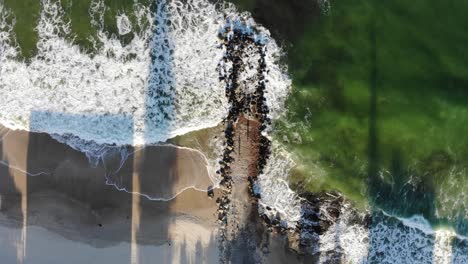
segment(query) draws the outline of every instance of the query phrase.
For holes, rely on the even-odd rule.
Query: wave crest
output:
[[[0,90],[3,94],[0,109],[0,121],[11,128],[54,134],[73,134],[85,140],[94,141],[99,144],[138,145],[164,141],[171,137],[218,124],[225,115],[227,107],[223,87],[219,81],[216,68],[223,52],[218,47],[217,33],[225,18],[213,5],[204,1],[192,0],[185,3],[178,1],[158,1],[157,8],[154,12],[149,7],[137,6],[133,15],[142,30],[136,33],[128,45],[123,45],[117,38],[102,31],[104,22],[98,11],[103,8],[103,1],[95,0],[90,7],[92,21],[98,32],[95,46],[100,48],[93,54],[88,54],[80,50],[79,46],[70,41],[71,27],[64,17],[64,12],[58,0],[41,0],[42,11],[36,28],[39,37],[37,54],[27,63],[20,60],[12,29],[6,18],[7,10],[2,6],[2,19],[0,23]],[[69,114],[76,116],[94,116],[99,122],[87,123],[85,118],[80,122],[72,122],[62,119]],[[42,119],[32,123],[30,117],[32,112],[53,113],[58,120]],[[133,28],[124,18],[129,14],[120,14],[117,19],[122,34]],[[132,136],[117,133],[120,129],[124,131],[132,130]],[[132,122],[120,122],[123,115]],[[106,128],[116,128],[110,133]],[[226,12],[235,12],[232,8]]]

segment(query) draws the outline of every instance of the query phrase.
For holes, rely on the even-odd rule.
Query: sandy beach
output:
[[[1,128],[2,164],[0,170],[0,258],[8,263],[156,263],[191,263],[214,263],[218,261],[216,201],[208,197],[206,191],[214,185],[210,178],[210,169],[204,156],[196,150],[168,145],[137,149],[121,164],[120,156],[111,156],[96,167],[91,166],[84,154],[56,141],[46,134],[31,133]],[[150,200],[158,197],[169,198],[177,196],[169,201]]]
[[[307,262],[288,248],[288,237],[267,231],[249,196],[247,176],[243,174],[243,167],[253,169],[249,152],[255,141],[255,122],[250,122],[251,128],[247,130],[247,119],[242,119],[239,126],[242,144],[236,145],[244,155],[236,169],[235,185],[232,205],[234,209],[229,213],[228,240],[220,242],[219,208],[216,200],[223,195],[223,189],[214,189],[213,197],[207,196],[207,190],[213,187],[212,168],[203,154],[198,150],[172,145],[165,145],[131,149],[128,157],[122,161],[120,154],[112,152],[96,166],[91,165],[85,154],[55,140],[46,134],[12,130],[2,127],[0,134],[1,139],[0,192],[0,259],[6,263],[60,264],[65,263],[220,263],[225,255],[219,249],[223,247],[229,248],[228,263],[241,263],[245,260],[256,260],[265,263]],[[176,197],[172,199],[156,199],[163,198]]]

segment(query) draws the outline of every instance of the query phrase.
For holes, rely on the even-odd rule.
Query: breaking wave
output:
[[[349,209],[343,208],[342,217],[322,235],[316,237],[317,243],[313,245],[313,251],[319,255],[320,263],[359,263],[363,264],[370,263],[420,263],[455,264],[467,263],[468,257],[466,253],[468,249],[468,240],[452,231],[447,229],[434,230],[422,216],[415,216],[408,218],[401,218],[390,215],[380,210],[374,212],[370,226],[366,227],[353,221],[354,217]]]
[[[39,36],[37,53],[29,63],[19,60],[19,48],[14,44],[13,24],[8,24],[8,10],[1,6],[0,65],[0,90],[3,94],[0,109],[0,121],[10,128],[55,134],[63,136],[74,135],[86,141],[93,141],[99,144],[136,145],[160,142],[187,132],[217,125],[225,115],[227,108],[223,85],[219,82],[216,68],[223,53],[218,47],[218,31],[224,22],[224,15],[206,1],[192,0],[184,4],[180,1],[158,1],[156,10],[136,4],[134,14],[143,30],[137,33],[129,45],[122,45],[118,39],[103,32],[102,21],[93,21],[97,28],[100,47],[94,55],[83,53],[78,46],[67,40],[71,33],[70,24],[64,18],[64,11],[58,1],[41,0],[42,10],[36,29]],[[120,34],[127,34],[133,28],[125,13],[116,17]],[[103,0],[94,0],[89,11],[102,7]],[[232,6],[224,12],[236,12]],[[154,25],[145,28],[146,24]]]
[[[272,141],[271,154],[262,174],[258,176],[258,179],[254,186],[254,191],[262,196],[259,202],[260,208],[259,207],[260,212],[266,215],[271,219],[278,218],[282,221],[281,225],[288,227],[295,227],[297,223],[301,218],[301,198],[289,187],[288,182],[289,172],[296,164],[290,156],[277,142]]]
[[[175,136],[219,124],[227,114],[228,106],[223,83],[219,81],[217,68],[224,52],[219,46],[218,34],[228,18],[239,17],[238,11],[231,5],[226,5],[221,9],[205,0],[170,1],[158,0],[155,9],[136,3],[133,14],[122,13],[117,16],[118,34],[125,35],[134,32],[134,38],[125,46],[117,38],[104,31],[103,0],[92,0],[89,11],[97,31],[96,52],[88,54],[70,40],[73,31],[58,0],[41,0],[41,13],[36,28],[39,38],[36,55],[27,62],[20,59],[20,52],[13,29],[15,20],[10,12],[0,3],[0,122],[10,128],[51,134],[55,139],[87,154],[89,159],[95,162],[108,151],[118,151],[124,160],[131,154],[118,146],[151,144],[165,141]],[[348,219],[346,209],[339,220],[321,236],[317,250],[324,263],[331,257],[325,252],[341,252],[343,260],[355,263],[433,263],[467,263],[468,241],[451,231],[432,229],[422,217],[403,219],[381,213],[373,218],[377,220],[368,229]],[[273,141],[272,153],[263,174],[259,176],[255,188],[261,194],[260,209],[271,217],[280,216],[286,226],[294,227],[301,217],[301,199],[288,187],[287,178],[295,164],[286,152]],[[283,55],[274,40],[269,39],[266,46],[267,81],[267,103],[273,119],[282,113],[291,82],[278,60]],[[266,29],[256,26],[266,36],[270,36]],[[247,15],[246,20],[252,25],[257,25]],[[136,25],[130,21],[129,16],[136,17]]]
[[[26,62],[22,59],[15,35],[13,14],[0,3],[0,100],[0,123],[9,128],[48,133],[55,139],[85,153],[93,164],[97,164],[105,153],[120,151],[123,160],[132,153],[126,153],[124,145],[141,145],[158,143],[182,134],[219,124],[227,114],[228,107],[224,84],[219,79],[217,68],[225,51],[221,47],[218,35],[228,22],[240,19],[260,32],[266,47],[266,58],[267,70],[265,76],[268,83],[265,95],[271,118],[281,115],[291,84],[287,71],[279,61],[283,53],[266,29],[260,26],[247,14],[240,14],[232,4],[217,6],[205,0],[172,1],[156,0],[154,8],[135,3],[132,14],[121,13],[115,17],[119,35],[126,35],[133,31],[133,38],[126,46],[120,42],[118,37],[105,32],[103,13],[106,7],[103,0],[92,0],[89,9],[91,23],[97,31],[93,46],[96,50],[90,54],[84,51],[74,42],[70,22],[66,20],[65,12],[58,0],[41,0],[41,12],[36,28],[39,37],[36,54]],[[285,193],[286,197],[280,201],[274,201],[268,198],[269,188],[284,188],[269,178],[275,176],[267,172],[261,177],[260,185],[265,193],[263,203],[273,207],[285,207],[291,193]],[[128,17],[136,17],[134,24]]]

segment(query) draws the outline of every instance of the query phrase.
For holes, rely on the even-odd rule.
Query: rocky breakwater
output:
[[[257,176],[261,173],[270,153],[270,141],[262,134],[271,121],[268,116],[269,111],[264,94],[266,85],[265,74],[266,69],[265,56],[265,43],[263,38],[252,28],[242,21],[236,21],[227,21],[225,28],[221,30],[219,35],[221,46],[225,51],[224,56],[219,66],[220,80],[226,83],[225,93],[230,105],[228,116],[224,120],[225,127],[224,134],[225,139],[223,156],[220,162],[220,168],[217,172],[222,176],[221,185],[223,189],[222,194],[217,200],[219,205],[218,216],[221,232],[221,242],[222,261],[235,263],[244,262],[258,262],[263,232],[263,221],[259,218],[257,204],[258,197],[252,191],[252,186]]]
[[[267,67],[265,60],[266,46],[265,38],[252,27],[242,20],[228,21],[225,27],[220,31],[219,38],[224,55],[219,65],[219,79],[225,83],[225,93],[230,105],[228,114],[224,121],[224,148],[217,173],[221,175],[221,190],[216,199],[218,206],[218,220],[220,228],[221,263],[269,263],[293,260],[314,261],[320,256],[320,237],[329,232],[343,219],[364,223],[365,219],[354,210],[351,204],[338,193],[301,193],[301,219],[293,230],[281,225],[281,219],[259,214],[258,205],[260,194],[253,191],[256,179],[262,173],[270,154],[271,141],[264,135],[271,122],[265,94],[268,83],[265,78]],[[339,259],[339,254],[333,251],[329,259]]]
[[[321,192],[317,193],[305,192],[301,193],[301,218],[297,225],[295,230],[289,234],[289,248],[302,255],[308,255],[328,261],[327,263],[341,263],[345,258],[342,246],[339,242],[341,233],[345,233],[347,228],[357,227],[367,231],[371,223],[371,216],[367,212],[363,212],[357,209],[352,202],[347,199],[339,192],[331,191],[333,192]],[[330,244],[332,242],[332,246],[323,247],[324,244]]]

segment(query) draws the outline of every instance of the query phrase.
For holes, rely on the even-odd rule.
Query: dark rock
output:
[[[213,198],[214,196],[214,190],[211,185],[208,189],[207,194],[210,198]]]

